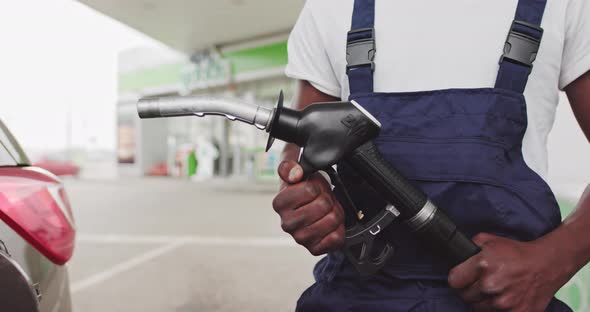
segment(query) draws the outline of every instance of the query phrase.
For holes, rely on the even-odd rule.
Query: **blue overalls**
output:
[[[522,241],[534,240],[556,228],[562,220],[555,197],[547,184],[524,163],[521,147],[527,124],[526,102],[523,94],[542,35],[540,27],[546,0],[519,0],[515,19],[510,30],[494,88],[437,90],[433,91],[398,93],[373,93],[373,80],[375,44],[374,30],[374,0],[355,0],[352,21],[352,29],[348,34],[347,57],[347,71],[350,87],[350,100],[356,100],[382,123],[382,130],[376,142],[384,157],[420,188],[470,237],[482,231]],[[315,283],[303,293],[297,304],[297,311],[468,311],[469,307],[464,304],[455,290],[449,288],[446,281],[450,267],[437,260],[415,240],[402,224],[394,224],[382,233],[396,248],[395,254],[385,268],[372,277],[361,277],[340,252],[331,253],[320,261],[314,269]],[[349,168],[339,164],[338,171],[357,207],[371,214],[386,206],[379,196]],[[572,311],[563,303],[554,299],[546,311]]]

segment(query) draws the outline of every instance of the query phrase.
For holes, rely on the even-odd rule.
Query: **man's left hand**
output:
[[[484,233],[480,233],[473,240],[483,251],[451,270],[448,280],[450,286],[460,291],[461,297],[477,311],[524,311],[529,312],[544,311],[550,302],[555,293],[569,278],[561,266],[558,253],[541,245],[541,242],[521,242]]]

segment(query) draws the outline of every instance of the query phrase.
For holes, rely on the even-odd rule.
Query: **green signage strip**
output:
[[[283,66],[287,64],[287,41],[277,43],[249,49],[241,50],[225,53],[223,54],[223,58],[231,62],[233,74],[239,74]]]
[[[178,83],[180,80],[180,74],[184,64],[168,64],[146,69],[120,74],[118,78],[118,91],[137,91],[146,88],[164,86],[172,85]]]
[[[280,67],[287,64],[287,41],[281,41],[281,42],[240,50],[223,53],[221,56],[221,61],[230,63],[231,69],[231,74],[236,75]],[[140,91],[147,88],[155,88],[165,86],[182,85],[187,75],[186,70],[190,64],[184,63],[177,63],[173,64],[167,64],[145,69],[119,74],[118,89],[121,92]],[[193,75],[200,77],[204,77],[207,75]]]

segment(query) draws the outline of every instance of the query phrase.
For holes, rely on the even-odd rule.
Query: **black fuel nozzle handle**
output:
[[[422,243],[439,255],[448,260],[449,264],[454,266],[466,260],[479,252],[480,248],[461,232],[442,210],[438,209],[427,197],[424,193],[413,185],[404,177],[388,162],[382,156],[374,142],[370,141],[357,148],[345,158],[345,161],[391,204],[399,210],[401,218],[418,237]]]
[[[294,143],[303,148],[300,161],[306,175],[332,166],[340,161],[345,161],[381,195],[400,212],[400,217],[426,246],[453,265],[460,263],[479,252],[479,248],[470,239],[457,229],[456,225],[447,217],[445,213],[428,200],[427,195],[413,185],[388,162],[384,159],[373,141],[378,135],[381,127],[379,121],[355,101],[345,102],[317,103],[299,111],[281,107],[278,117],[274,120],[269,129],[271,137],[275,137],[284,141]]]

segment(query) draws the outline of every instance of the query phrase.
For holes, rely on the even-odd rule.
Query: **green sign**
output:
[[[175,84],[178,84],[181,72],[185,64],[178,63],[176,64],[169,64],[161,65],[156,67],[139,70],[120,74],[118,78],[118,88],[119,92],[136,91],[140,91],[146,88],[155,87],[167,86]]]
[[[209,57],[198,63],[192,63],[185,66],[180,73],[182,92],[190,92],[190,90],[222,85],[230,82],[231,76],[231,62],[218,56],[212,56],[214,57]]]
[[[276,68],[281,68],[287,64],[287,41],[283,41],[256,47],[226,52],[216,55],[196,64],[186,62],[161,65],[149,68],[119,74],[118,88],[119,92],[127,92],[140,91],[151,88],[177,86],[181,92],[183,88],[197,88],[228,83],[232,78],[242,74],[249,74]]]
[[[284,66],[288,63],[287,44],[286,40],[281,42],[275,43],[253,48],[223,53],[223,58],[229,60],[232,64],[232,74],[236,75],[251,72]]]

